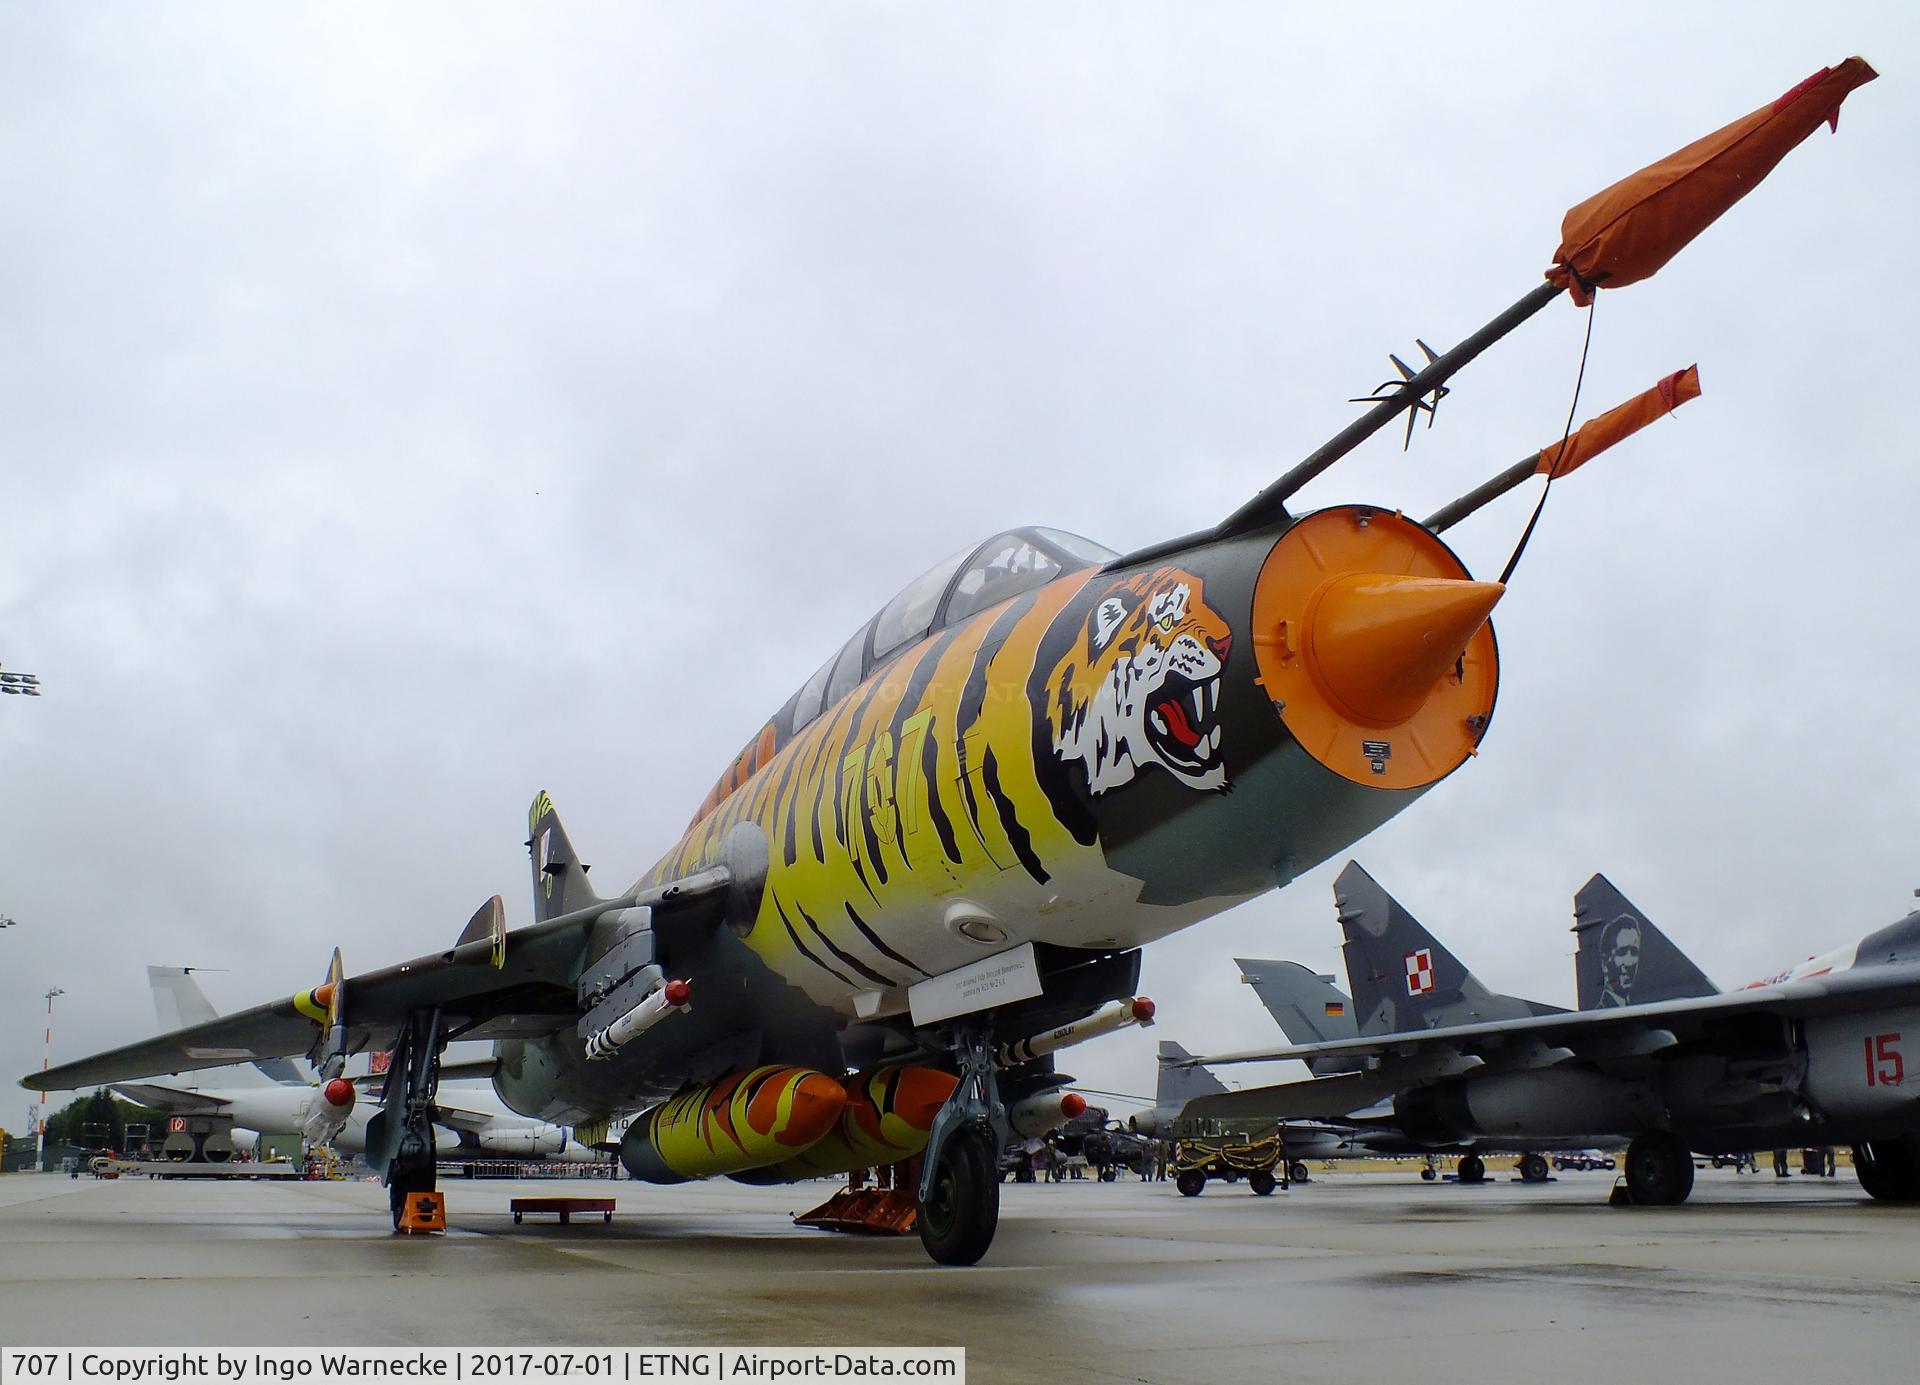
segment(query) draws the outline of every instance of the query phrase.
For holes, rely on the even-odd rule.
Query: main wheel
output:
[[[1304,1161],[1296,1160],[1289,1163],[1287,1169],[1287,1175],[1290,1182],[1310,1182],[1310,1172],[1307,1165]]]
[[[1187,1197],[1197,1197],[1203,1192],[1207,1180],[1206,1174],[1200,1170],[1195,1169],[1183,1171],[1177,1175],[1176,1186],[1181,1195]]]
[[[1692,1154],[1683,1140],[1669,1132],[1653,1131],[1638,1135],[1629,1146],[1626,1158],[1626,1178],[1628,1190],[1636,1205],[1667,1206],[1685,1202],[1695,1181]]]
[[[1276,1189],[1277,1181],[1270,1170],[1255,1170],[1248,1175],[1248,1186],[1255,1195],[1264,1197],[1269,1195]]]
[[[394,1168],[389,1184],[391,1217],[394,1230],[399,1231],[408,1195],[412,1193],[431,1193],[436,1187],[435,1170],[431,1164],[424,1167],[406,1168]]]
[[[980,1260],[990,1246],[997,1228],[1000,1187],[990,1137],[974,1124],[957,1129],[945,1143],[939,1158],[929,1197],[918,1204],[918,1227],[924,1248],[935,1262],[948,1265],[972,1265]]]
[[[1483,1182],[1485,1177],[1485,1163],[1478,1155],[1468,1154],[1460,1158],[1457,1165],[1457,1176],[1460,1183],[1475,1184]]]
[[[1531,1152],[1521,1156],[1518,1166],[1523,1182],[1538,1183],[1548,1181],[1550,1174],[1550,1170],[1547,1159],[1541,1153]]]
[[[1920,1202],[1920,1138],[1909,1136],[1854,1146],[1852,1153],[1856,1175],[1863,1189],[1874,1199],[1899,1203]]]

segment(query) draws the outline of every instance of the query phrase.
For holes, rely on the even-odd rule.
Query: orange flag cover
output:
[[[1697,363],[1661,379],[1655,387],[1585,423],[1562,443],[1557,441],[1540,450],[1535,472],[1557,478],[1564,476],[1632,434],[1701,394]]]
[[[1786,154],[1825,120],[1837,129],[1839,105],[1851,91],[1878,76],[1861,57],[1851,57],[1836,67],[1822,69],[1774,102],[1617,183],[1568,211],[1563,221],[1563,239],[1547,279],[1569,290],[1582,307],[1591,301],[1590,287],[1620,287],[1651,276],[1770,172]]]

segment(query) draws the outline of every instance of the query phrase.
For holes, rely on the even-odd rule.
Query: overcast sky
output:
[[[38,1068],[44,991],[57,984],[56,1062],[151,1033],[148,963],[202,965],[215,1003],[235,1009],[318,983],[335,944],[358,971],[445,946],[490,893],[528,919],[525,805],[546,787],[603,883],[636,878],[675,838],[732,753],[845,636],[933,559],[1010,523],[1053,523],[1124,549],[1214,522],[1338,428],[1414,337],[1450,345],[1538,282],[1567,206],[1858,51],[1885,74],[1655,279],[1601,299],[1583,418],[1698,359],[1705,396],[1558,488],[1497,620],[1505,681],[1484,753],[1354,853],[1494,988],[1571,1005],[1570,894],[1602,869],[1723,984],[1739,984],[1899,917],[1920,884],[1913,385],[1920,58],[1909,5],[1475,6],[1097,5],[7,6],[0,28],[0,662],[44,678],[46,697],[1,699],[0,964],[0,1075]],[[1585,318],[1563,301],[1472,367],[1408,455],[1384,434],[1301,496],[1429,510],[1560,435]],[[1333,859],[1283,891],[1154,945],[1144,971],[1162,1023],[1073,1052],[1066,1066],[1101,1088],[1149,1091],[1155,1037],[1214,1051],[1279,1041],[1230,958],[1279,955],[1337,971]],[[1527,516],[1529,489],[1449,535],[1476,573],[1496,575]]]

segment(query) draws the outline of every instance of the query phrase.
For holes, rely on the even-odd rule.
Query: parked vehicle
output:
[[[1568,1170],[1583,1171],[1602,1170],[1611,1171],[1617,1168],[1617,1160],[1613,1155],[1587,1150],[1555,1154],[1552,1161],[1554,1169],[1563,1171]]]

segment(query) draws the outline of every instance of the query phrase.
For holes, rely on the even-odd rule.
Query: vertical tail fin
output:
[[[532,863],[534,917],[538,921],[591,906],[599,899],[587,882],[588,865],[581,863],[562,825],[548,793],[543,790],[534,799],[529,812],[529,846]]]
[[[1332,984],[1332,977],[1317,974],[1303,965],[1286,960],[1236,959],[1244,983],[1249,985],[1292,1044],[1306,1044],[1337,1041],[1357,1037],[1358,1028],[1351,999]],[[1309,1070],[1316,1076],[1354,1069],[1358,1059],[1308,1059]]]
[[[1433,935],[1355,862],[1350,861],[1334,884],[1336,908],[1345,936],[1344,951],[1360,1035],[1387,1033],[1561,1012],[1555,1007],[1490,991]]]
[[[1176,1112],[1194,1097],[1224,1093],[1229,1089],[1205,1067],[1176,1067],[1171,1065],[1194,1056],[1176,1042],[1163,1040],[1158,1043],[1158,1075],[1156,1084],[1155,1109]]]
[[[159,1030],[163,1033],[208,1022],[220,1015],[192,978],[193,967],[147,967]],[[305,1084],[306,1079],[290,1059],[278,1058],[179,1075],[175,1082],[193,1089],[249,1086],[256,1087],[279,1083]]]
[[[1586,1010],[1716,995],[1719,991],[1706,975],[1603,875],[1595,874],[1575,895],[1576,986],[1579,1009]]]

